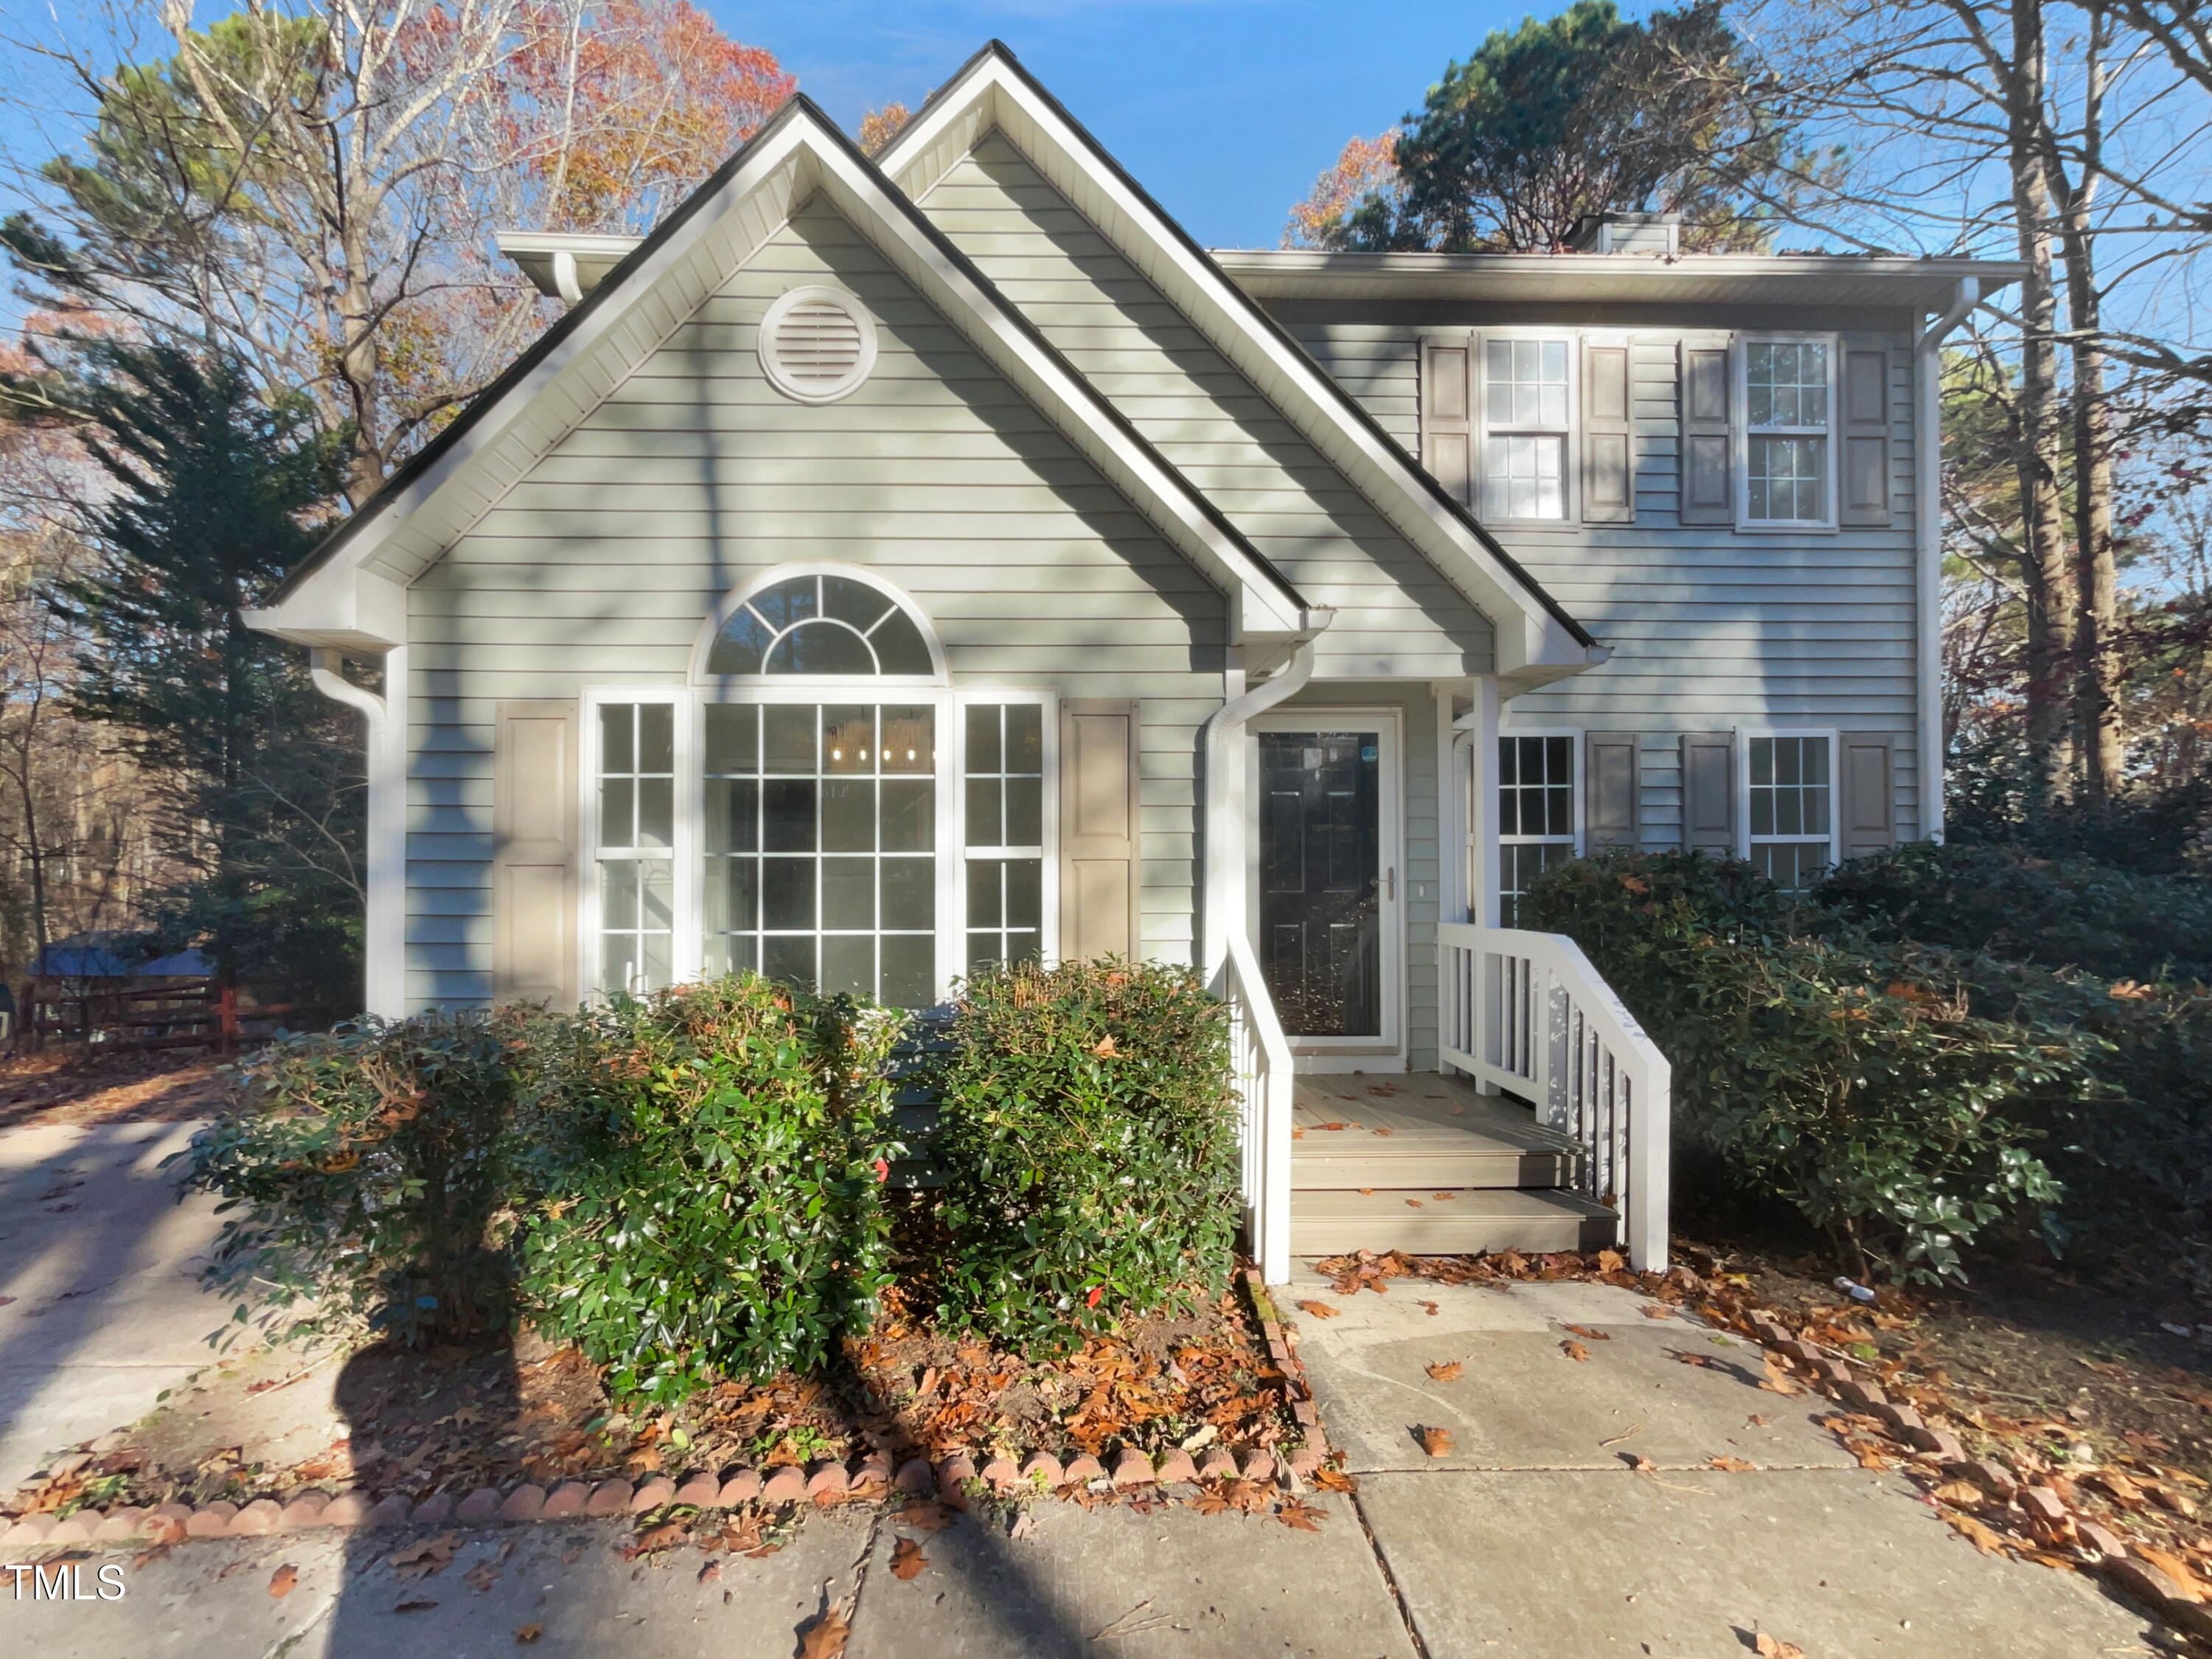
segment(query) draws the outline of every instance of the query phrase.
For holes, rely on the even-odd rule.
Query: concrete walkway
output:
[[[1038,1504],[1020,1523],[975,1513],[936,1532],[836,1511],[810,1515],[786,1548],[754,1561],[684,1549],[632,1561],[626,1528],[600,1522],[452,1531],[453,1559],[434,1576],[407,1578],[391,1565],[408,1534],[195,1541],[129,1569],[127,1551],[82,1562],[82,1601],[37,1601],[33,1581],[0,1573],[0,1645],[45,1656],[507,1654],[530,1625],[537,1655],[789,1655],[826,1609],[847,1607],[853,1659],[1308,1655],[1356,1659],[1737,1656],[1765,1629],[1819,1659],[2067,1659],[2153,1653],[2145,1622],[2087,1577],[1978,1555],[1896,1477],[1861,1470],[1811,1419],[1826,1403],[1761,1390],[1759,1350],[1683,1316],[1652,1320],[1632,1293],[1579,1283],[1456,1288],[1397,1279],[1387,1293],[1340,1297],[1311,1279],[1277,1295],[1297,1325],[1324,1418],[1360,1483],[1357,1497],[1314,1493],[1320,1528],[1176,1509]],[[204,1200],[179,1206],[160,1161],[193,1126],[140,1123],[0,1131],[0,1479],[12,1485],[52,1449],[132,1422],[211,1356],[204,1339],[227,1311],[192,1282],[217,1224]],[[321,1382],[301,1388],[263,1430],[331,1430]],[[901,1537],[919,1545],[927,1565],[904,1579],[890,1570]],[[1450,1451],[1431,1457],[1416,1436],[1425,1427],[1449,1434]],[[1327,1320],[1291,1310],[1304,1298],[1341,1310]],[[292,1588],[272,1596],[271,1577],[289,1566]],[[1725,1473],[1716,1455],[1757,1466]]]
[[[1813,1419],[1829,1402],[1762,1390],[1763,1351],[1686,1316],[1650,1319],[1638,1296],[1609,1286],[1573,1283],[1454,1287],[1393,1279],[1387,1293],[1339,1297],[1310,1277],[1282,1294],[1326,1423],[1361,1481],[1357,1504],[1428,1655],[1716,1656],[1747,1652],[1763,1629],[1821,1659],[1848,1656],[2059,1659],[2152,1652],[2145,1622],[2087,1577],[1984,1556],[1951,1530],[1901,1477],[1864,1471]],[[1440,1427],[1452,1437],[1448,1455],[1430,1457],[1415,1437],[1418,1427]],[[1328,1320],[1291,1311],[1301,1298],[1343,1310]],[[1713,1467],[1719,1455],[1758,1466],[1735,1474]],[[1437,1381],[1427,1367],[1457,1363],[1457,1376]],[[1579,1362],[1562,1348],[1571,1340],[1589,1355]]]
[[[205,1250],[219,1229],[212,1200],[204,1195],[177,1203],[174,1168],[161,1170],[161,1159],[186,1146],[198,1123],[128,1121],[92,1125],[35,1125],[0,1131],[0,1296],[10,1299],[0,1308],[0,1492],[12,1490],[53,1450],[134,1421],[152,1408],[157,1396],[215,1358],[205,1340],[229,1310],[194,1283]]]

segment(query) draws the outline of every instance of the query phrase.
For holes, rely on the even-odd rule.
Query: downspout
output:
[[[1294,648],[1283,669],[1262,684],[1229,701],[1208,717],[1202,730],[1205,781],[1202,964],[1209,980],[1226,954],[1228,939],[1244,926],[1247,854],[1241,739],[1249,720],[1281,703],[1308,684],[1315,667],[1315,640],[1334,618],[1334,609],[1316,608],[1303,611]]]
[[[364,718],[368,798],[365,840],[366,872],[364,968],[365,1012],[389,1019],[404,1015],[404,723],[390,718],[390,700],[396,686],[404,708],[406,647],[388,648],[383,659],[386,695],[380,696],[350,682],[343,673],[341,653],[327,647],[310,649],[310,675],[319,693],[360,712]]]
[[[1916,495],[1915,514],[1918,627],[1917,642],[1918,744],[1922,836],[1940,844],[1945,830],[1944,775],[1941,651],[1942,638],[1941,433],[1940,346],[1946,337],[1961,323],[1979,301],[1979,279],[1966,276],[1959,280],[1951,307],[1918,335],[1915,348],[1916,432]]]

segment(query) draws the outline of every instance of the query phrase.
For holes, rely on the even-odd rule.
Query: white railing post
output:
[[[1282,1284],[1289,1279],[1294,1076],[1291,1054],[1248,941],[1231,933],[1211,988],[1231,1011],[1233,1070],[1239,1099],[1243,1198],[1253,1252],[1266,1283]]]
[[[1574,1136],[1583,1146],[1577,1182],[1588,1196],[1612,1205],[1622,1218],[1621,1239],[1633,1267],[1663,1272],[1668,1260],[1671,1074],[1669,1064],[1571,939],[1561,934],[1445,922],[1438,929],[1440,993],[1455,1005],[1439,1009],[1440,1064],[1466,1073],[1485,1091],[1507,1092],[1530,1102],[1544,1124]]]

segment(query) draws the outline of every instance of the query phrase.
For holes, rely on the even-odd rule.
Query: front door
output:
[[[1252,909],[1257,954],[1287,1037],[1314,1060],[1338,1054],[1352,1063],[1399,1048],[1395,724],[1385,716],[1278,713],[1255,723],[1255,799],[1258,834]]]

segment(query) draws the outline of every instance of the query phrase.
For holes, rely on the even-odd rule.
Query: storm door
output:
[[[1353,717],[1276,714],[1255,732],[1257,843],[1254,942],[1284,1030],[1298,1048],[1354,1052],[1396,1048],[1397,898],[1395,723]]]

